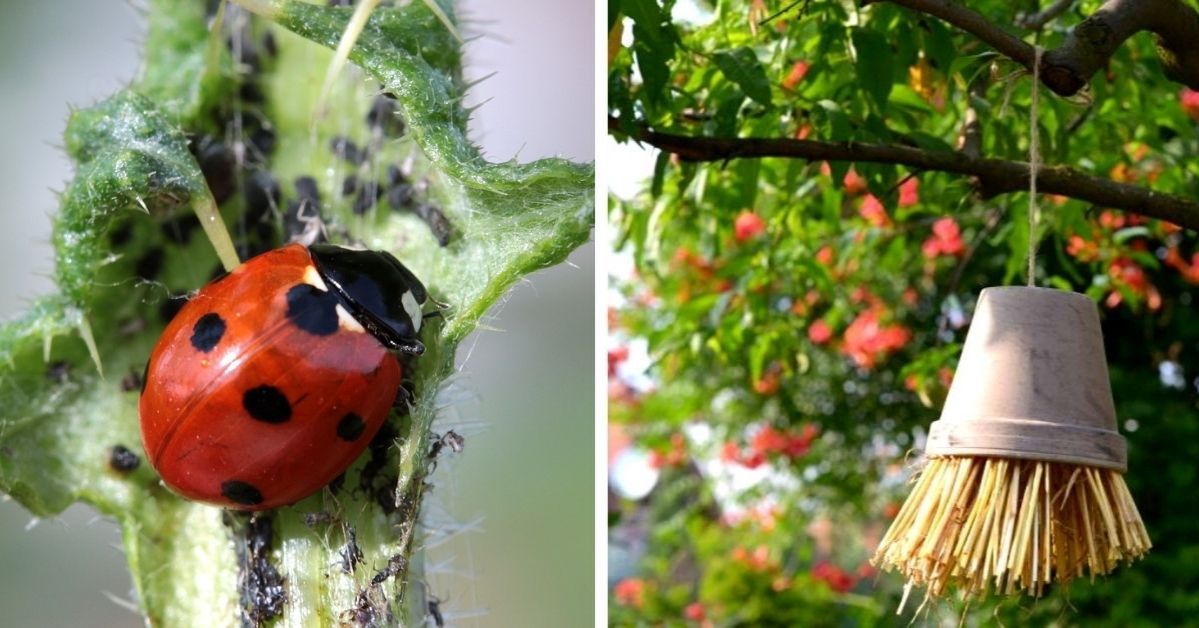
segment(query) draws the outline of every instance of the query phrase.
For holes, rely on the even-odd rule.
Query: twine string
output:
[[[1039,146],[1039,134],[1037,125],[1039,84],[1039,71],[1043,50],[1040,46],[1034,46],[1034,61],[1032,69],[1032,84],[1030,110],[1029,167],[1028,243],[1028,261],[1027,282],[1029,287],[1033,287],[1035,283],[1036,232],[1038,208],[1036,196],[1038,191],[1036,185],[1040,159]]]

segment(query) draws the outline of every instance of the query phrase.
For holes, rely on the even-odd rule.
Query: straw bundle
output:
[[[968,596],[982,596],[989,591],[1009,595],[1022,591],[1039,597],[1053,580],[1063,583],[1084,575],[1100,575],[1144,555],[1152,545],[1122,475],[1114,470],[1046,461],[966,456],[931,458],[919,476],[912,492],[881,542],[872,563],[902,573],[910,586],[927,587],[927,597],[940,597],[951,584]]]

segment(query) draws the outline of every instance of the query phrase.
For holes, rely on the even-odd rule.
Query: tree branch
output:
[[[632,139],[649,144],[688,161],[721,161],[738,158],[780,157],[819,161],[843,161],[902,165],[923,170],[953,173],[973,177],[980,194],[986,197],[1028,189],[1028,162],[973,157],[959,152],[935,152],[907,146],[772,138],[720,138],[692,137],[663,133],[642,127],[633,132]],[[1038,172],[1038,188],[1042,193],[1061,195],[1095,204],[1163,220],[1194,230],[1199,230],[1199,203],[1184,197],[1094,176],[1069,167],[1045,165]],[[625,133],[617,119],[609,117],[609,131]]]
[[[1098,70],[1105,66],[1112,55],[1129,37],[1141,31],[1151,31],[1158,36],[1158,52],[1166,77],[1194,89],[1199,89],[1199,13],[1181,0],[1108,0],[1071,31],[1060,46],[1046,52],[1042,58],[1040,73],[1043,83],[1059,95],[1072,96],[1084,87]],[[973,10],[950,0],[886,0],[898,5],[937,17],[977,37],[1001,53],[1031,70],[1035,55],[1033,46],[1001,28]],[[863,4],[885,0],[862,0]]]

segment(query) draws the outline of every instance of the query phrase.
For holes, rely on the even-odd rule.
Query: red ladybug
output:
[[[354,251],[330,245],[290,245],[257,256],[201,289],[166,327],[150,357],[140,401],[142,439],[148,459],[169,487],[188,498],[241,510],[261,510],[294,503],[325,486],[355,460],[387,418],[401,384],[402,367],[394,352],[418,355],[425,350],[419,338],[426,287],[388,252]]]

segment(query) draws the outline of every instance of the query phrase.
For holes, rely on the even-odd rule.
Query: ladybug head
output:
[[[422,322],[422,307],[429,298],[426,289],[419,279],[392,255],[385,251],[352,250],[326,244],[313,244],[309,249],[321,276],[347,305],[350,312],[362,325],[388,347],[405,353],[420,354],[425,348],[418,338]]]

